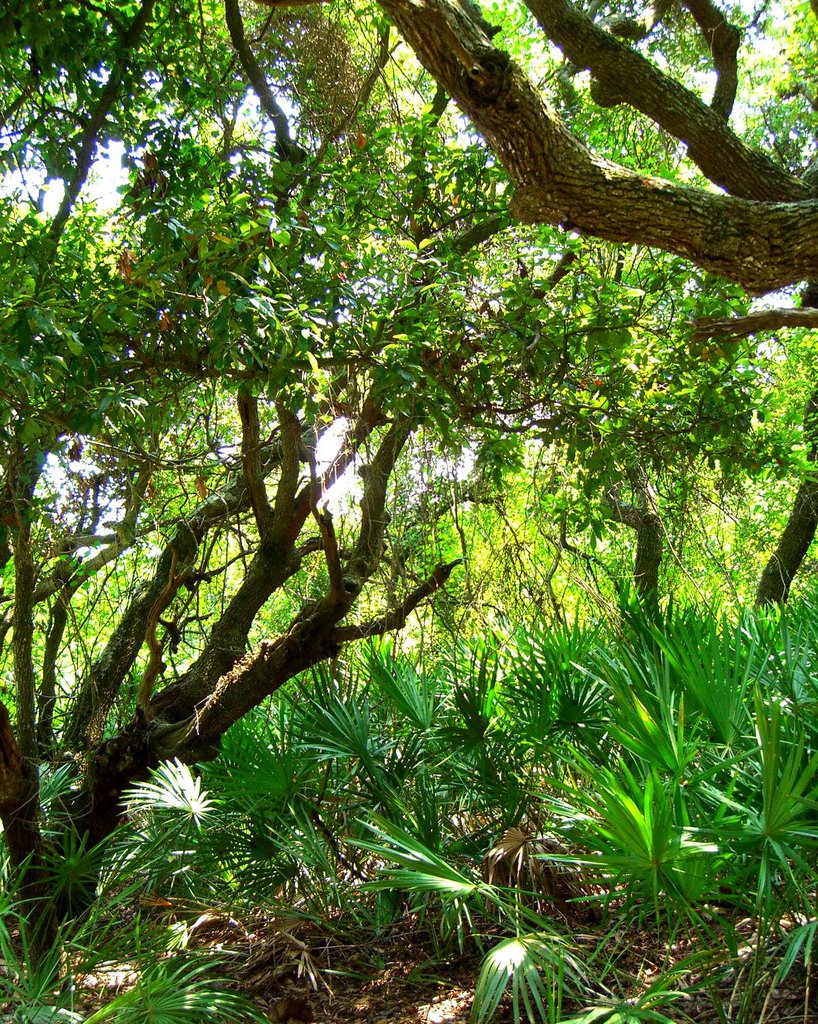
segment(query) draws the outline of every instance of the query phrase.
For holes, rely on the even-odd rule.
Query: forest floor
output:
[[[477,949],[444,957],[434,937],[419,932],[408,920],[365,943],[354,937],[342,942],[337,931],[322,935],[318,928],[259,916],[251,930],[224,916],[199,917],[189,945],[230,965],[223,973],[228,986],[242,991],[275,1024],[464,1024],[471,1019],[474,988],[482,957]],[[611,923],[594,925],[585,920],[574,938],[603,975],[597,988],[563,1009],[563,1019],[576,1018],[608,999],[627,1015],[597,1016],[594,1023],[636,1024],[641,1021],[691,1021],[703,1024],[818,1024],[818,996],[804,967],[796,966],[782,985],[774,986],[761,961],[751,956],[758,939],[752,919],[732,923],[744,946],[731,964],[726,949],[720,951],[725,964],[715,971],[713,950],[702,956],[693,941],[681,941],[668,949],[650,929],[611,929]],[[106,1004],[114,995],[131,987],[136,979],[135,964],[111,964],[97,974],[76,978],[77,1009],[84,1015]],[[494,1018],[495,1024],[506,1024],[514,1019],[509,999]],[[710,964],[708,984],[697,973],[705,961]],[[5,1016],[0,994],[0,1024],[17,1019]],[[750,986],[755,989],[755,999],[742,1005]],[[659,993],[655,1004],[644,1000],[650,990]],[[671,983],[665,985],[661,975],[676,972]],[[667,998],[667,988],[675,988],[677,995]]]
[[[421,933],[407,921],[365,944],[322,939],[317,932],[279,930],[272,921],[260,926],[235,977],[243,991],[280,1024],[464,1024],[471,1018],[474,989],[483,955],[473,947],[466,954],[441,955],[438,938]],[[600,984],[563,1008],[563,1019],[577,1017],[607,999],[623,1008],[628,1004],[641,1010],[632,1017],[611,1017],[619,1024],[664,1020],[724,1024],[818,1024],[818,1001],[810,977],[801,966],[794,967],[783,984],[774,985],[764,959],[753,957],[759,938],[752,918],[731,922],[742,945],[736,959],[728,964],[727,948],[702,950],[691,937],[667,947],[650,928],[611,928],[611,920],[592,922],[583,914],[574,937],[584,960],[595,962]],[[509,998],[494,1019],[496,1024],[514,1020]],[[659,996],[654,1004],[644,996],[653,989]],[[668,989],[676,989],[676,996],[662,995]],[[203,945],[217,936],[202,936]],[[650,1015],[652,1008],[666,1017]]]
[[[431,955],[430,943],[408,930],[390,935],[384,942],[373,941],[366,950],[326,946],[327,961],[335,965],[315,975],[311,986],[295,969],[276,980],[264,970],[264,944],[257,947],[240,973],[242,989],[270,1014],[271,1020],[284,1024],[464,1024],[471,1019],[474,986],[480,969],[481,955],[477,950],[445,959]],[[637,1010],[633,1016],[610,1017],[619,1024],[636,1024],[640,1021],[691,1021],[703,1024],[818,1024],[818,1000],[806,971],[794,967],[784,984],[776,986],[751,955],[758,937],[750,918],[736,924],[745,946],[737,961],[711,973],[716,979],[704,985],[695,963],[713,962],[712,950],[700,961],[693,941],[681,941],[668,950],[651,930],[595,928],[584,921],[577,939],[590,955],[593,949],[603,949],[610,966],[608,998],[622,1009],[629,1003]],[[563,1005],[563,1019],[578,1017],[605,998],[602,984],[599,990],[587,993],[587,1001]],[[678,968],[675,998],[662,997],[662,972]],[[495,1024],[506,1024],[514,1019],[509,998],[494,1019]],[[660,995],[653,1008],[665,1017],[651,1015],[652,1004],[642,999],[653,984]],[[360,968],[361,959],[380,961],[377,967]],[[755,998],[745,1003],[750,985],[755,988]],[[279,941],[275,955],[281,970],[281,945]],[[600,1024],[609,1019],[602,1014],[594,1020]],[[316,950],[316,966],[325,958]]]

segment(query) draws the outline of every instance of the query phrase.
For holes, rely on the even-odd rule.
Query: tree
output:
[[[816,278],[817,170],[811,151],[810,115],[802,102],[809,99],[796,58],[788,82],[768,76],[769,93],[791,103],[792,122],[782,125],[796,151],[771,153],[744,141],[729,125],[740,83],[737,62],[743,33],[710,0],[683,2],[683,7],[708,50],[716,82],[709,104],[650,59],[654,39],[671,7],[659,5],[639,17],[614,14],[602,20],[601,5],[592,4],[586,12],[568,0],[526,0],[526,5],[546,38],[561,49],[571,73],[586,69],[592,74],[590,97],[604,109],[628,105],[677,141],[703,183],[695,187],[656,174],[654,166],[627,167],[598,152],[593,140],[576,132],[535,85],[522,66],[499,47],[476,5],[445,0],[383,0],[381,5],[393,17],[407,42],[438,83],[449,91],[502,162],[515,188],[509,211],[523,222],[552,224],[612,241],[649,245],[684,257],[759,294]],[[801,485],[788,526],[759,584],[757,602],[782,601],[815,533],[811,477]],[[796,14],[774,6],[744,30],[749,35],[781,36],[780,19]],[[759,327],[815,320],[813,310],[777,311],[759,321]],[[654,47],[669,68],[676,64],[680,42],[672,27]],[[815,35],[810,15],[807,26],[801,20],[790,38]],[[767,136],[776,144],[778,126],[767,125]],[[708,182],[727,194],[714,193]]]
[[[686,320],[748,310],[745,292],[795,282],[814,273],[814,207],[809,182],[739,140],[727,125],[734,83],[733,29],[708,6],[689,4],[720,76],[716,98],[708,107],[648,61],[655,30],[673,68],[697,58],[695,42],[663,35],[662,25],[599,24],[567,5],[531,2],[531,11],[573,64],[553,68],[567,98],[565,119],[530,84],[521,63],[537,51],[529,22],[503,40],[474,5],[447,0],[386,0],[378,5],[272,4],[273,10],[171,0],[81,6],[17,1],[0,18],[0,44],[8,55],[0,97],[4,136],[0,286],[0,561],[3,567],[2,669],[16,706],[0,705],[0,814],[15,865],[26,864],[31,897],[43,903],[43,842],[37,817],[39,764],[64,757],[80,768],[69,825],[85,845],[102,841],[118,820],[122,790],[164,758],[213,759],[226,730],[295,675],[337,657],[345,644],[394,629],[447,582],[464,552],[459,526],[433,555],[394,539],[391,518],[411,520],[412,452],[432,443],[476,466],[475,480],[490,490],[535,447],[555,446],[596,509],[634,464],[647,474],[672,462],[681,444],[691,461],[703,452],[746,465],[758,354],[691,342]],[[626,103],[687,143],[694,170],[656,136],[641,148],[646,166],[628,170],[584,145],[583,132],[602,149],[604,132],[586,103],[571,108],[576,68],[592,68],[597,98]],[[119,151],[126,166],[115,195],[93,196],[93,182]],[[636,572],[644,589],[655,589],[658,535],[653,519],[653,561]],[[697,170],[731,194],[674,180]],[[418,70],[384,11],[434,77]],[[451,95],[487,141],[468,136]],[[44,909],[39,930],[45,945],[54,921]],[[665,250],[626,255],[631,242]],[[707,269],[694,274],[676,253]],[[618,243],[607,247],[576,232]]]
[[[605,494],[605,502],[614,520],[630,527],[636,532],[637,544],[634,566],[634,582],[637,592],[644,597],[655,598],[658,590],[659,574],[663,545],[663,525],[655,507],[655,501],[648,481],[643,471],[638,466],[628,474],[632,489],[639,499],[639,505],[628,504],[612,489]]]
[[[303,147],[291,138],[289,120],[261,72],[237,5],[227,5],[228,48],[218,7],[198,11],[146,0],[138,5],[76,9],[53,4],[51,20],[19,3],[3,17],[2,32],[24,43],[14,47],[2,101],[8,140],[0,356],[4,368],[0,545],[8,607],[0,631],[13,637],[5,678],[14,687],[15,713],[0,712],[0,815],[14,864],[25,870],[31,897],[43,896],[37,765],[58,757],[76,759],[82,770],[70,826],[87,847],[107,837],[119,818],[122,789],[167,757],[197,762],[215,756],[225,730],[293,676],[337,655],[345,643],[401,628],[414,609],[446,583],[459,558],[412,566],[403,589],[376,587],[387,567],[390,479],[416,431],[426,421],[443,423],[454,445],[458,433],[450,396],[429,366],[445,356],[464,374],[475,353],[447,339],[467,332],[456,294],[472,251],[504,222],[491,207],[492,170],[477,147],[471,147],[468,202],[451,153],[435,141],[446,98],[409,120],[397,145],[393,126],[377,127],[378,83],[390,51],[389,27],[371,22],[356,36],[354,11],[337,27],[321,12],[308,12],[313,67],[286,66],[281,87],[299,104]],[[83,196],[101,146],[127,138],[129,173],[113,216]],[[329,491],[345,475],[358,504],[338,519],[327,505]],[[57,209],[43,212],[48,181],[65,185]],[[411,202],[393,206],[398,180],[414,182]],[[278,43],[304,35],[286,20],[276,27]],[[248,76],[259,105],[240,117]],[[40,928],[45,947],[54,922],[44,908]],[[432,174],[426,147],[440,150]]]
[[[803,561],[818,528],[818,485],[812,468],[818,457],[815,438],[816,422],[818,415],[818,393],[813,392],[808,401],[804,416],[804,435],[807,445],[807,470],[795,496],[793,508],[775,550],[769,559],[761,575],[756,594],[756,604],[760,606],[786,601],[794,578]]]

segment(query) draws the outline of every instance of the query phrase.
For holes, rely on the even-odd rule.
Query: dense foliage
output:
[[[117,4],[8,1],[0,21],[0,813],[8,859],[0,947],[18,1019],[141,1020],[154,1002],[179,1019],[253,1012],[183,951],[169,959],[167,921],[132,916],[140,896],[272,913],[287,898],[317,928],[374,931],[409,913],[448,941],[494,943],[478,982],[477,1016],[493,1014],[509,980],[514,1014],[557,1021],[598,994],[648,1020],[685,980],[721,999],[722,970],[734,970],[743,1020],[813,949],[814,742],[809,551],[818,523],[814,328],[818,326],[813,7],[793,0],[719,8],[709,0],[657,4],[416,0],[347,3],[144,0]],[[703,954],[693,967],[670,957],[644,991],[571,943],[571,923],[586,903],[599,920],[651,925],[668,951],[681,935]],[[131,966],[133,987],[93,1013],[63,978],[88,976],[111,959]],[[171,930],[183,947],[195,932],[180,914]],[[736,932],[742,915],[756,923],[750,947]]]

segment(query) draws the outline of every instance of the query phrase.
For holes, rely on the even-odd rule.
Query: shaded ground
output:
[[[479,951],[443,957],[433,935],[424,935],[408,919],[367,943],[351,935],[345,943],[335,930],[330,937],[312,924],[279,918],[258,918],[251,929],[226,915],[199,914],[189,926],[189,944],[200,952],[221,955],[231,967],[222,976],[266,1012],[273,1024],[463,1024],[470,1019],[474,984],[480,969]],[[711,950],[706,957],[689,938],[667,948],[650,929],[618,929],[585,921],[573,937],[585,960],[594,960],[593,987],[577,1003],[563,1006],[564,1019],[580,1014],[592,1004],[608,1001],[633,1015],[614,1019],[620,1024],[642,1021],[690,1021],[717,1024],[818,1024],[818,1005],[810,975],[799,963],[778,987],[765,964],[775,964],[776,957],[755,958],[758,938],[752,919],[730,922],[740,943],[732,959],[725,948],[715,950],[722,963],[716,968]],[[135,964],[118,963],[79,979],[77,1009],[87,1014],[135,982]],[[513,1020],[511,1005],[504,1005],[495,1019],[498,1024]],[[0,1024],[11,1022],[11,1005],[0,1006]],[[677,975],[669,984],[667,975],[676,969]],[[669,998],[667,988],[675,988],[677,995]]]
[[[273,1021],[324,1024],[463,1024],[470,1019],[474,986],[482,958],[477,950],[443,959],[428,936],[413,932],[410,921],[367,945],[322,943],[318,935],[281,933],[272,922],[258,932],[237,977],[243,990],[268,1011]],[[573,938],[586,960],[596,958],[593,988],[562,1008],[565,1019],[606,1001],[645,1014],[629,1020],[662,1020],[648,1016],[653,1010],[673,1021],[690,1020],[707,1024],[818,1024],[818,1002],[808,972],[798,963],[783,982],[775,987],[772,971],[779,961],[776,957],[754,957],[759,937],[752,919],[730,922],[740,944],[732,960],[724,944],[704,953],[692,939],[682,939],[667,948],[650,929],[618,929],[584,920]],[[500,1024],[514,1020],[509,1000],[494,1019]],[[673,970],[678,972],[672,983],[664,981]],[[666,988],[676,989],[676,996],[664,995]]]

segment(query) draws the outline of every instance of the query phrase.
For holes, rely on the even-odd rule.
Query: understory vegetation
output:
[[[326,995],[344,974],[365,976],[383,967],[393,939],[416,942],[430,962],[444,964],[459,952],[479,954],[473,1017],[485,1022],[504,1007],[518,1021],[780,1020],[783,1009],[810,1019],[818,829],[818,617],[806,599],[786,611],[719,616],[692,605],[651,611],[625,599],[614,622],[500,629],[484,639],[458,642],[419,660],[382,641],[292,687],[236,724],[226,735],[220,760],[196,770],[171,760],[125,793],[126,820],[99,848],[49,848],[48,869],[55,908],[74,908],[49,958],[33,967],[27,957],[25,913],[6,874],[2,947],[5,979],[19,1001],[15,1021],[156,1021],[264,1019],[238,993],[275,994],[289,976]],[[44,776],[45,836],[58,836],[61,807],[76,780],[73,766],[63,765]],[[131,988],[85,1016],[91,978],[98,985],[114,965],[131,977]],[[55,977],[67,980],[55,996]]]

